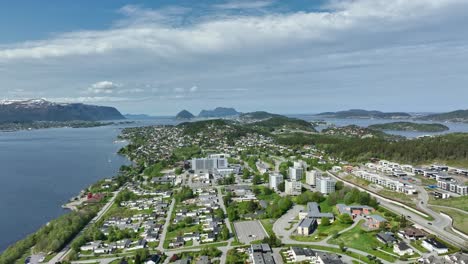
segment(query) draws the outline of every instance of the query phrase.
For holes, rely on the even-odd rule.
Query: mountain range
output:
[[[113,120],[126,119],[117,109],[113,107],[90,105],[78,103],[56,103],[47,101],[43,99],[32,99],[30,100],[8,100],[0,101],[0,122],[21,122],[44,121],[70,121],[77,120],[88,121]]]
[[[238,116],[242,113],[236,111],[234,108],[218,107],[214,108],[216,109],[210,110],[202,110],[198,115],[198,116],[193,115],[192,113],[186,110],[181,111],[176,115],[176,119],[183,120],[188,120],[194,118],[214,118],[233,117]]]

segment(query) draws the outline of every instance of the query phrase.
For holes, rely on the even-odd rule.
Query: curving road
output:
[[[418,207],[429,215],[431,215],[434,219],[433,221],[429,221],[417,213],[415,213],[413,209],[405,205],[391,200],[369,191],[353,183],[346,181],[332,173],[328,172],[330,176],[344,182],[344,184],[359,189],[359,190],[368,192],[371,196],[375,197],[382,206],[398,214],[405,215],[409,221],[413,222],[418,226],[428,231],[455,245],[465,249],[468,248],[468,242],[457,234],[448,233],[447,230],[451,230],[451,220],[437,213],[426,207],[428,199],[428,193],[424,190],[422,191],[420,196],[422,200],[418,201]]]

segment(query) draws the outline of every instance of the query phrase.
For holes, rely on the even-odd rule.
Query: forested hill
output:
[[[439,121],[446,122],[468,122],[468,110],[456,110],[458,111],[446,112],[448,113],[433,114],[421,117],[418,119],[423,120]]]
[[[391,119],[401,119],[410,118],[411,116],[410,114],[402,112],[391,112],[371,111],[359,109],[352,109],[350,110],[341,111],[335,112],[327,112],[321,113],[316,116],[319,116],[333,118],[340,118],[344,119],[349,118],[368,118]]]
[[[250,113],[244,114],[237,120],[216,119],[191,122],[185,122],[178,125],[185,128],[185,133],[192,134],[211,129],[218,128],[225,128],[228,130],[237,130],[239,134],[244,134],[248,132],[258,132],[264,134],[281,131],[293,131],[316,132],[311,123],[308,122],[301,119],[287,117],[281,115],[264,112],[254,112]]]
[[[388,159],[404,163],[416,164],[429,163],[435,161],[442,161],[454,165],[468,165],[468,133],[454,133],[439,136],[416,138],[418,139],[404,139],[396,141],[390,141],[380,138],[363,138],[323,135],[323,134],[308,135],[304,134],[284,135],[277,138],[278,143],[288,145],[304,145],[308,144],[315,145],[321,149],[325,150],[328,154],[339,157],[350,162],[364,162],[372,158]]]
[[[402,122],[394,122],[390,123],[378,124],[371,125],[368,127],[372,129],[383,130],[406,131],[432,132],[440,132],[449,130],[449,127],[446,126],[442,124],[434,123],[429,124],[425,123]]]

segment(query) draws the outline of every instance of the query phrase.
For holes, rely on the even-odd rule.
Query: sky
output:
[[[80,102],[90,104],[115,106],[123,113],[162,115],[173,115],[184,108],[196,114],[202,109],[212,109],[218,106],[233,107],[242,112],[261,110],[287,114],[332,111],[355,108],[386,111],[437,112],[468,108],[468,0],[196,0],[164,0],[142,1],[104,0],[50,0],[46,1],[26,0],[8,1],[0,0],[0,99],[18,99],[41,98],[57,102]]]

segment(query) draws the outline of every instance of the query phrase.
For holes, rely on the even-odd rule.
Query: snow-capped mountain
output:
[[[4,100],[0,101],[0,122],[14,122],[37,121],[61,121],[82,120],[89,121],[125,119],[118,110],[113,107],[109,107],[92,105],[87,105],[79,103],[58,103],[50,102],[44,99],[31,99],[29,100]]]

